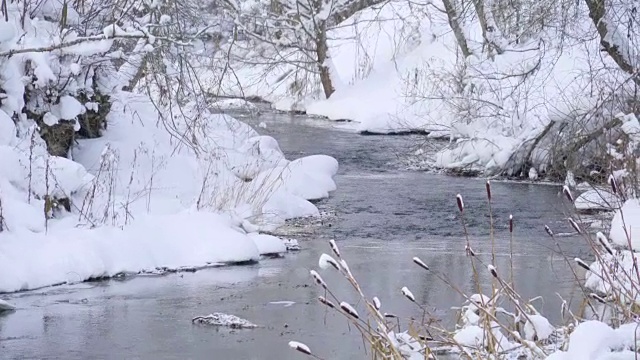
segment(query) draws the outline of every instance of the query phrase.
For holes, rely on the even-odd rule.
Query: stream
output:
[[[336,178],[338,190],[316,205],[330,215],[323,220],[323,226],[313,226],[297,236],[303,250],[286,254],[283,258],[266,259],[255,265],[217,268],[165,276],[142,276],[126,279],[68,285],[9,295],[4,298],[20,307],[16,312],[0,316],[0,359],[258,359],[273,360],[306,358],[286,346],[291,339],[307,344],[315,354],[325,359],[367,359],[362,339],[346,321],[317,302],[317,296],[324,294],[310,280],[309,269],[317,269],[319,255],[330,252],[327,240],[335,238],[365,294],[381,299],[384,312],[393,313],[404,319],[421,317],[423,312],[401,295],[400,289],[407,285],[421,304],[448,326],[453,324],[455,311],[450,308],[463,304],[464,297],[411,262],[417,255],[435,271],[444,275],[464,292],[473,294],[474,286],[469,258],[465,256],[465,234],[454,196],[459,193],[464,196],[466,228],[471,246],[483,261],[490,261],[493,246],[498,272],[509,278],[510,254],[512,248],[516,288],[524,298],[542,297],[533,304],[555,324],[561,322],[560,297],[576,305],[581,296],[565,260],[557,254],[557,247],[543,229],[546,223],[559,235],[560,246],[572,258],[587,252],[580,237],[571,236],[559,187],[498,181],[492,183],[492,213],[495,224],[495,242],[490,241],[490,220],[485,190],[485,180],[403,170],[402,153],[424,139],[418,135],[396,136],[366,136],[333,128],[334,124],[298,116],[265,113],[258,119],[241,119],[255,125],[263,121],[266,127],[257,129],[261,134],[274,136],[288,159],[314,154],[330,154],[340,162],[340,170]],[[191,324],[192,317],[215,312],[234,314],[262,326],[256,329],[235,330]],[[356,304],[357,298],[349,284],[334,271],[325,270],[320,272],[332,291],[343,300]],[[511,242],[508,229],[509,214],[514,216],[514,236]],[[480,277],[486,285],[491,275],[480,267]]]

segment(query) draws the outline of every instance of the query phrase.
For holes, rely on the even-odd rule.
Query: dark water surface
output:
[[[19,306],[19,311],[0,317],[0,359],[301,359],[305,358],[287,347],[288,340],[305,342],[316,353],[326,359],[366,359],[362,342],[342,318],[326,311],[315,299],[322,293],[309,281],[308,270],[316,268],[319,255],[329,251],[327,241],[335,237],[366,294],[380,297],[384,310],[405,317],[420,316],[420,312],[399,293],[403,286],[409,287],[419,301],[439,317],[451,322],[451,307],[460,305],[464,298],[410,262],[416,255],[467,293],[473,292],[473,285],[469,260],[464,253],[465,238],[455,201],[456,193],[464,194],[467,225],[473,247],[483,260],[490,261],[489,219],[483,179],[457,178],[421,172],[403,171],[397,156],[422,139],[416,136],[361,136],[351,132],[332,130],[326,123],[281,115],[265,115],[252,123],[265,122],[267,126],[261,133],[275,137],[289,159],[319,153],[335,156],[342,166],[337,177],[338,190],[318,206],[337,215],[314,235],[300,239],[303,250],[280,259],[268,259],[256,265],[214,269],[161,277],[139,277],[126,280],[79,284],[11,295],[7,299]],[[558,232],[569,232],[558,187],[552,186],[494,182],[493,187],[493,211],[496,224],[496,267],[508,274],[510,245],[507,222],[510,213],[515,217],[514,258],[517,288],[525,298],[544,297],[535,304],[554,322],[561,322],[559,294],[569,300],[578,294],[564,260],[555,253],[555,246],[544,232],[544,223]],[[252,330],[228,330],[192,325],[191,318],[214,312],[231,313],[263,326]],[[323,270],[322,275],[341,299],[355,303],[357,299],[346,282],[333,272]],[[581,240],[576,237],[561,237],[562,246],[572,257],[582,252]],[[481,271],[482,280],[488,281],[488,272]],[[280,301],[295,302],[290,307]]]

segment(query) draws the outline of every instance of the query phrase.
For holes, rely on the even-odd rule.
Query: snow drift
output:
[[[8,5],[8,22],[0,19],[0,292],[9,292],[100,277],[169,268],[198,267],[259,260],[260,255],[286,252],[283,240],[258,233],[265,229],[273,229],[292,217],[318,215],[318,210],[309,200],[325,197],[336,188],[333,178],[339,166],[332,157],[318,155],[290,161],[285,158],[275,139],[260,135],[249,126],[229,116],[210,113],[208,104],[197,101],[175,105],[160,105],[148,96],[122,90],[131,78],[133,58],[141,54],[134,51],[119,69],[107,59],[124,57],[114,49],[115,37],[140,37],[135,46],[152,52],[154,39],[140,30],[112,25],[81,36],[70,30],[60,31],[60,23],[45,19],[59,19],[61,9],[54,1],[46,1],[33,13],[45,20],[25,19],[25,26],[20,25],[21,10],[15,2]],[[106,126],[97,134],[79,136],[79,130],[85,130],[86,114],[97,115],[104,111]],[[68,132],[70,150],[47,137],[61,129]],[[80,22],[78,13],[70,5],[67,10],[67,22]],[[62,46],[55,51],[41,50],[48,46]],[[6,51],[20,51],[7,57]]]

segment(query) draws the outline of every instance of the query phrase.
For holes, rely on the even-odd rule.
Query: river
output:
[[[330,215],[321,227],[314,227],[299,237],[302,250],[276,259],[267,259],[255,265],[220,268],[158,277],[142,277],[63,286],[9,295],[7,299],[20,307],[17,311],[0,317],[0,359],[301,359],[305,356],[288,349],[289,340],[302,341],[324,359],[366,359],[362,341],[342,317],[326,311],[315,299],[322,294],[310,281],[309,270],[317,268],[318,255],[329,251],[328,240],[335,238],[366,294],[380,298],[384,310],[406,319],[422,313],[401,295],[400,288],[406,285],[432,314],[451,324],[454,312],[450,307],[462,305],[463,297],[412,263],[411,259],[417,255],[434,270],[445,275],[464,291],[471,293],[473,288],[469,259],[464,253],[465,238],[455,199],[457,193],[464,195],[466,221],[472,247],[485,260],[490,259],[489,220],[484,180],[403,170],[401,154],[422,139],[418,136],[362,136],[349,131],[337,130],[324,121],[268,113],[249,123],[266,123],[261,133],[275,137],[288,159],[319,153],[334,156],[341,164],[336,180],[339,189],[317,204]],[[570,233],[558,186],[497,182],[492,184],[496,263],[498,269],[508,273],[510,245],[507,217],[513,213],[515,226],[513,241],[516,287],[525,298],[543,297],[534,304],[555,323],[560,322],[560,295],[569,301],[578,302],[579,294],[567,265],[544,230],[546,223],[558,233]],[[232,330],[193,325],[191,318],[213,312],[223,312],[238,315],[264,327],[248,330]],[[322,271],[322,275],[339,297],[352,302],[357,300],[346,281],[331,271]],[[561,245],[571,258],[585,251],[580,238],[573,236],[560,237]],[[489,273],[481,271],[482,281],[488,281]]]

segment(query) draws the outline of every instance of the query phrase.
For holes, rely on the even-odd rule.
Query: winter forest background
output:
[[[275,140],[220,111],[228,108],[258,109],[249,101],[270,103],[273,109],[349,122],[344,126],[363,133],[415,133],[450,141],[431,157],[417,151],[418,168],[441,169],[451,174],[564,182],[564,194],[580,210],[603,209],[615,211],[610,236],[585,234],[593,246],[593,265],[577,259],[576,265],[588,269],[586,285],[593,297],[615,314],[599,318],[613,327],[585,323],[587,334],[617,333],[593,349],[593,359],[605,359],[615,349],[619,356],[634,356],[640,280],[633,250],[640,245],[636,224],[640,219],[637,176],[640,139],[640,20],[638,0],[269,0],[107,0],[0,0],[0,294],[123,274],[256,261],[264,254],[283,253],[289,245],[269,233],[291,219],[319,214],[314,202],[336,189],[337,160],[320,154],[287,161]],[[500,345],[540,359],[551,353],[547,344],[569,344],[569,334],[582,325],[548,331],[550,324],[510,291],[504,290],[517,309],[512,322],[525,324],[521,333],[498,323],[495,300],[476,294],[468,306],[463,331],[452,347],[469,356],[495,356]],[[368,312],[385,332],[369,335],[373,348],[399,357],[425,356],[425,347],[387,329],[378,304],[363,296]],[[356,280],[339,258],[323,258],[358,288]],[[586,359],[567,346],[554,355],[556,359]],[[354,308],[326,301],[353,320]],[[588,233],[577,220],[569,219],[576,232]],[[309,352],[304,344],[292,343],[294,350]],[[414,302],[414,295],[403,289],[403,295]],[[316,272],[316,283],[326,286]]]

